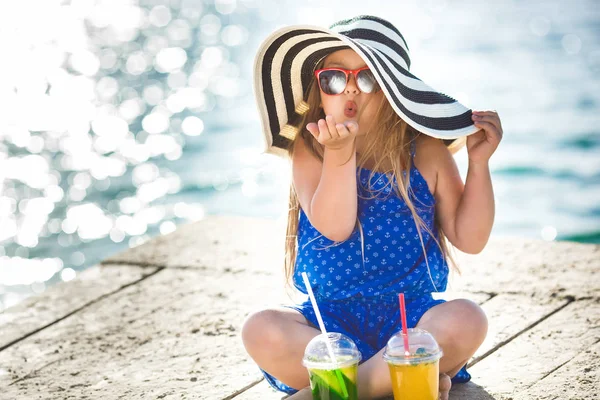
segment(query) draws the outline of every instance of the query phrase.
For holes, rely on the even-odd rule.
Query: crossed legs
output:
[[[308,375],[301,362],[305,347],[311,339],[320,333],[297,311],[285,308],[278,308],[259,311],[250,315],[245,321],[242,331],[242,339],[249,354],[260,367],[288,386],[299,389],[309,386]],[[487,318],[479,306],[471,301],[463,298],[436,305],[427,311],[418,322],[417,327],[424,329],[432,334],[442,349],[444,354],[440,361],[440,399],[446,399],[450,388],[450,380],[467,362],[484,340],[487,332]],[[392,391],[388,367],[382,357],[383,349],[358,367],[358,383],[359,399],[371,399],[391,395]],[[295,399],[305,398],[310,399],[310,391],[302,391],[291,397]]]

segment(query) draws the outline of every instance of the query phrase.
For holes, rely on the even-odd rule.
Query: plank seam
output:
[[[261,377],[261,378],[253,382],[238,390],[233,393],[222,399],[220,400],[230,400],[236,397],[250,389],[258,384],[264,380],[264,377]]]
[[[204,265],[198,266],[175,265],[171,265],[167,267],[165,264],[161,264],[148,262],[134,261],[136,262],[118,260],[114,261],[107,260],[100,262],[100,265],[107,267],[115,266],[137,266],[143,268],[167,268],[171,269],[194,270],[207,270],[210,268]]]
[[[164,269],[164,267],[158,268],[154,271],[143,276],[139,279],[124,285],[111,292],[104,294],[97,298],[92,300],[80,307],[53,321],[24,335],[1,347],[0,348],[0,352],[1,352],[14,345],[43,330],[54,325],[71,316],[94,304],[127,288],[130,286],[135,285],[156,274]]]
[[[66,358],[60,358],[58,359],[48,363],[37,369],[30,372],[24,376],[10,383],[9,386],[11,386],[29,378],[33,375],[45,368],[49,366],[65,359]]]
[[[474,359],[469,363],[468,362],[467,368],[470,368],[488,356],[501,347],[505,345],[519,336],[526,332],[530,330],[542,322],[563,309],[576,300],[572,297],[566,297],[566,303],[554,310],[520,331],[508,338],[502,341],[482,355]]]
[[[479,304],[480,306],[488,302],[497,296],[498,296],[498,293],[494,292],[490,292],[480,291],[478,292],[473,292],[471,293],[484,294],[490,297],[487,297],[489,298],[483,301],[483,302]]]
[[[128,266],[136,266],[144,268],[149,267],[161,268],[165,268],[165,265],[163,264],[154,263],[141,261],[132,261],[118,260],[112,261],[110,259],[106,260],[102,260],[99,264],[103,266],[112,266],[110,265],[119,266],[123,265]]]
[[[586,349],[582,349],[579,353],[575,354],[572,358],[564,362],[553,369],[547,373],[537,381],[532,383],[527,387],[523,389],[520,393],[524,393],[524,392],[544,379],[571,361],[582,353],[586,351]],[[590,348],[600,342],[600,339],[589,346]]]

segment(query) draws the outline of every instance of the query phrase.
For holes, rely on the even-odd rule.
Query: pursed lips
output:
[[[344,114],[346,117],[353,118],[356,114],[358,110],[358,106],[357,105],[354,101],[350,100],[346,102],[344,110]]]

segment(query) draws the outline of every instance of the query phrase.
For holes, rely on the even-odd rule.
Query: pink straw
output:
[[[409,345],[408,338],[407,322],[406,313],[404,294],[405,293],[399,293],[400,307],[401,318],[403,335],[404,343],[405,355],[408,356],[410,355]]]

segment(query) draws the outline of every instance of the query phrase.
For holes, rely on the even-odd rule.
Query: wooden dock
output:
[[[289,301],[283,289],[282,265],[284,221],[235,217],[210,217],[202,221],[181,227],[176,231],[109,258],[100,265],[87,269],[74,280],[57,286],[0,313],[0,399],[267,399],[282,399],[283,395],[270,389],[244,351],[240,337],[240,328],[245,316],[256,308]],[[453,386],[450,399],[600,399],[600,246],[563,242],[547,242],[527,239],[494,237],[480,255],[458,255],[463,276],[454,276],[445,298],[465,297],[480,303],[489,318],[488,338],[470,362],[471,383]]]

